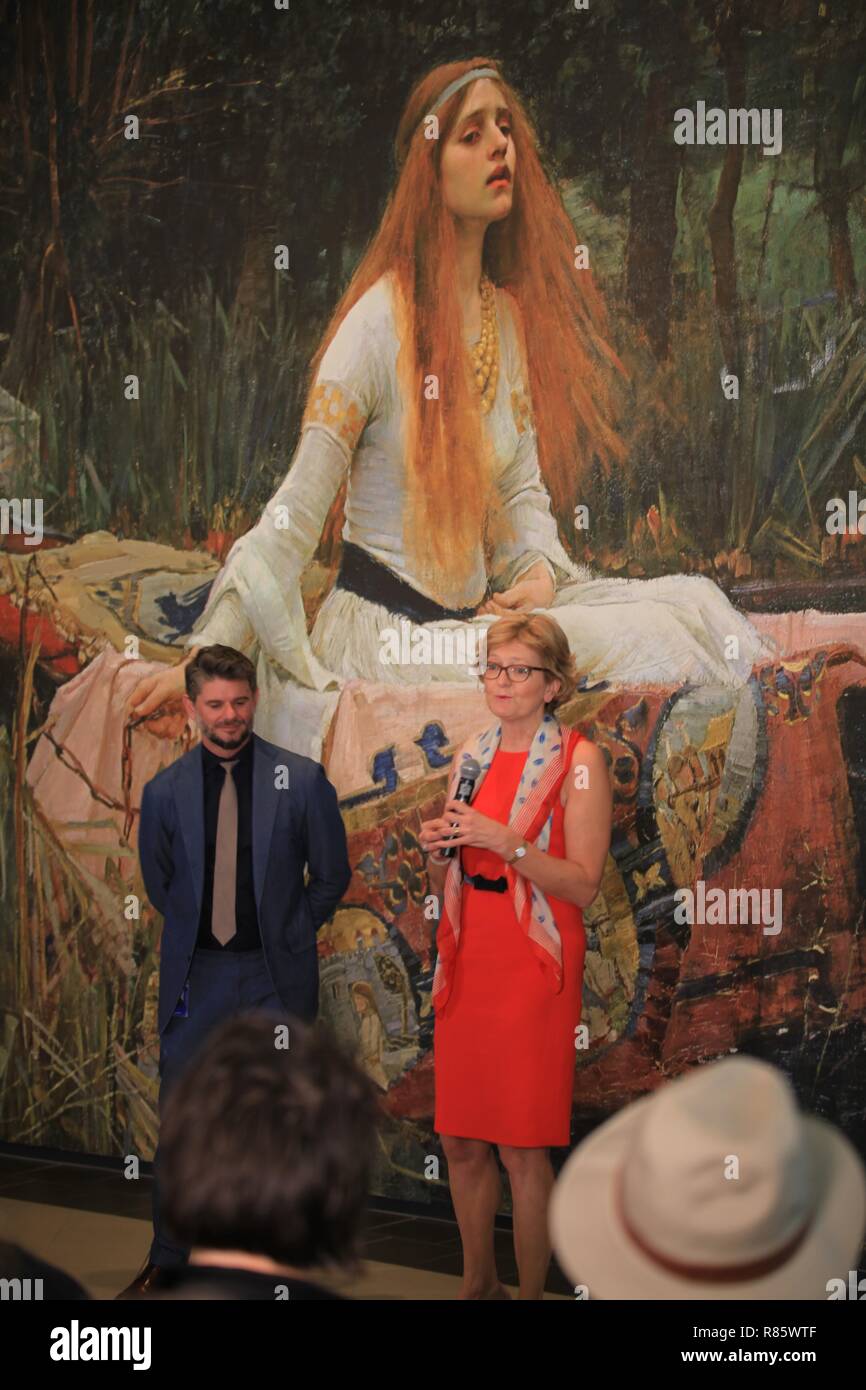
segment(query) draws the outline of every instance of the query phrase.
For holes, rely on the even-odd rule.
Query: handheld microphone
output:
[[[467,803],[471,801],[481,769],[479,762],[473,758],[469,758],[463,763],[460,778],[453,799]],[[441,850],[441,858],[452,858],[457,850],[457,846],[451,846]],[[459,831],[459,822],[452,822],[452,828]]]

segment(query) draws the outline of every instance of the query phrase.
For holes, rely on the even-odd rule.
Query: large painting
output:
[[[438,913],[417,831],[441,807],[455,749],[490,719],[477,669],[488,627],[504,612],[547,610],[565,629],[582,678],[559,715],[602,747],[615,785],[614,832],[601,892],[588,910],[582,1024],[576,1036],[572,1139],[682,1070],[739,1049],[779,1064],[809,1109],[836,1121],[866,1153],[864,1066],[866,837],[866,225],[866,14],[856,0],[678,0],[359,8],[348,1],[33,4],[10,7],[3,54],[0,322],[0,651],[6,676],[0,730],[0,1138],[9,1143],[150,1159],[158,1130],[157,985],[161,923],[142,883],[136,847],[143,785],[198,737],[182,716],[183,661],[202,644],[228,643],[257,664],[257,733],[325,765],[345,818],[353,881],[319,937],[320,1011],[379,1086],[382,1114],[375,1192],[414,1203],[446,1203],[447,1177],[434,1131],[431,997]],[[479,287],[481,319],[464,312]]]

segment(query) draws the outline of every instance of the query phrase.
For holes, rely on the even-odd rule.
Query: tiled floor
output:
[[[150,1241],[150,1177],[126,1180],[119,1169],[29,1158],[0,1154],[0,1234],[73,1275],[97,1298],[112,1298],[136,1274],[146,1256]],[[363,1299],[454,1299],[460,1288],[461,1257],[458,1230],[453,1221],[372,1210],[367,1213],[363,1243],[364,1268],[361,1277],[346,1279],[323,1278],[323,1282],[340,1291]],[[495,1239],[500,1276],[516,1296],[517,1275],[510,1230],[496,1230]],[[570,1286],[552,1261],[546,1297],[571,1297]]]

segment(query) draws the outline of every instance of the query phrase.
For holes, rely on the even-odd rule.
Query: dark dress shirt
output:
[[[261,949],[262,943],[255,902],[252,855],[252,810],[253,740],[251,735],[241,751],[219,757],[202,745],[202,757],[204,792],[205,860],[203,899],[196,946],[200,949],[234,952]],[[232,773],[237,790],[238,814],[236,895],[236,934],[223,946],[212,933],[212,912],[217,828],[220,794],[226,774],[221,762],[239,760]]]

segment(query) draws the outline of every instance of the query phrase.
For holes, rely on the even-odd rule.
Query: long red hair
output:
[[[448,269],[456,264],[455,222],[441,195],[441,154],[469,88],[462,87],[438,109],[439,139],[424,138],[424,117],[446,86],[473,67],[499,67],[490,58],[478,57],[435,67],[413,87],[394,140],[398,177],[380,224],[334,312],[309,371],[313,382],[324,352],[350,308],[385,272],[392,272],[401,345],[397,364],[404,404],[407,497],[405,541],[432,593],[438,593],[442,576],[464,573],[497,505],[489,451],[464,338],[455,276]],[[595,455],[605,470],[625,456],[625,447],[614,425],[615,375],[626,371],[608,342],[604,305],[589,269],[575,270],[577,236],[556,189],[543,168],[532,123],[513,88],[500,76],[496,79],[509,110],[516,158],[512,207],[508,216],[490,225],[484,240],[483,271],[510,295],[533,406],[540,467],[557,516],[569,515],[579,497],[580,481]],[[423,387],[430,374],[439,380],[439,399],[427,400]]]

